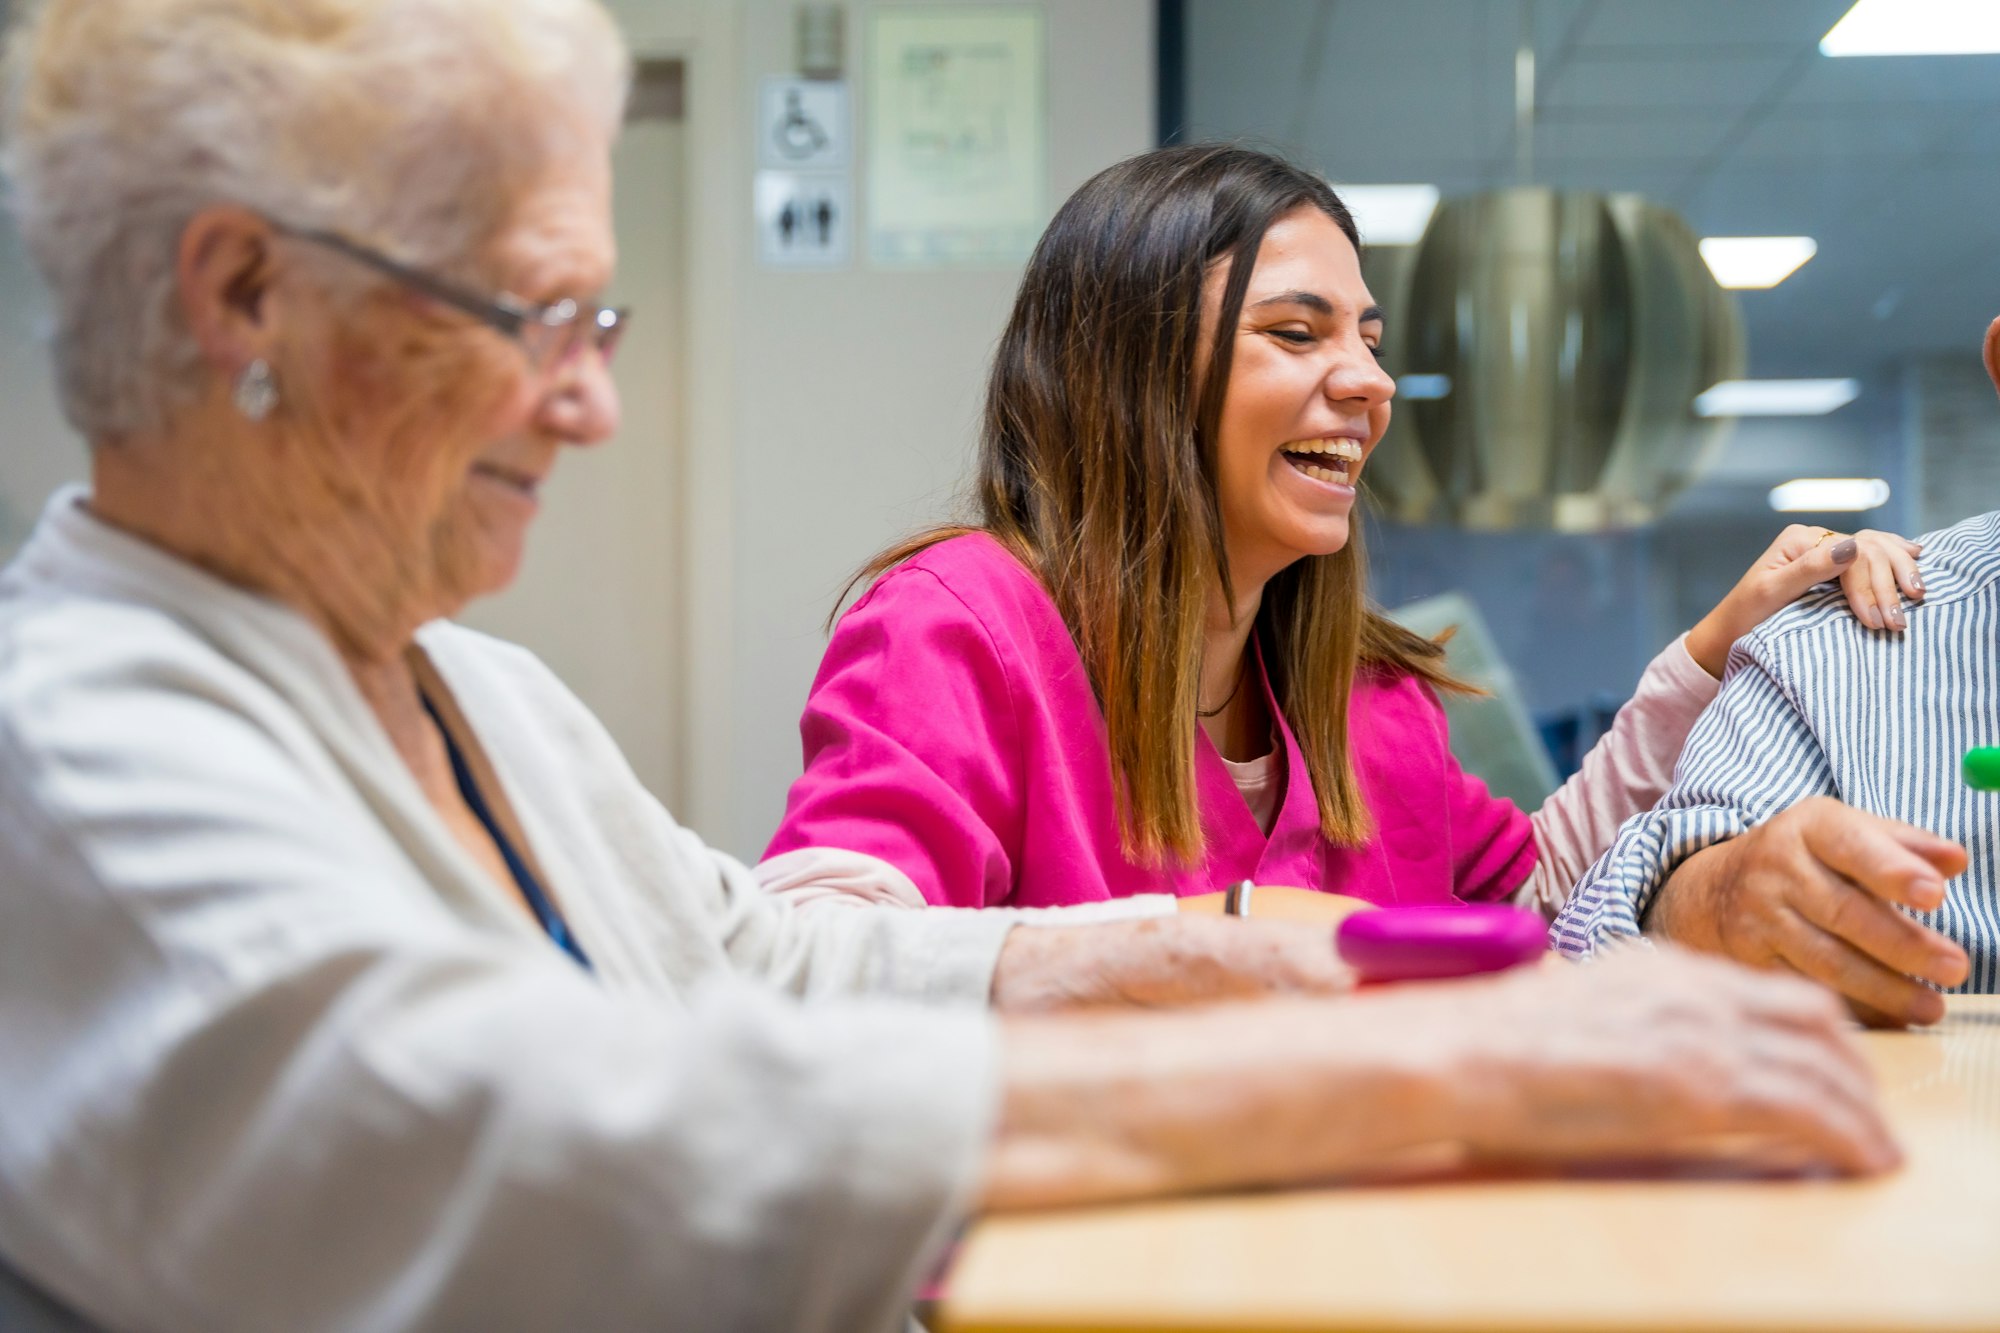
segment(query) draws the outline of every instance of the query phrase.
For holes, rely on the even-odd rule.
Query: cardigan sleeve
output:
[[[790,792],[784,819],[765,854],[767,858],[812,847],[837,848],[876,857],[901,871],[931,905],[982,907],[1003,903],[1012,892],[1022,819],[1018,727],[1005,659],[982,620],[930,570],[907,566],[886,576],[839,621],[800,720],[805,770]]]

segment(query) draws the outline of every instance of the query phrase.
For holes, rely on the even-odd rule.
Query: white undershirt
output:
[[[1278,763],[1279,755],[1275,747],[1261,757],[1240,763],[1223,758],[1222,762],[1248,806],[1260,830],[1268,836],[1273,827],[1283,789],[1283,772]]]

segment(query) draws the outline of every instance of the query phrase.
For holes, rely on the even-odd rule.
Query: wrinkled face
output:
[[[1384,322],[1362,279],[1357,251],[1337,225],[1317,208],[1303,206],[1276,221],[1263,237],[1234,333],[1233,358],[1215,447],[1218,496],[1233,582],[1256,587],[1301,557],[1336,553],[1348,543],[1358,475],[1388,425],[1394,382],[1378,362]],[[1231,264],[1225,259],[1212,267],[1204,288],[1204,349],[1215,345],[1214,323]]]
[[[350,550],[356,578],[387,579],[396,586],[378,590],[420,619],[453,614],[469,600],[507,585],[517,571],[542,488],[565,446],[601,442],[618,427],[618,400],[602,358],[587,341],[562,362],[536,366],[510,336],[398,284],[384,283],[347,316],[331,323],[316,356],[324,402],[308,406],[340,482],[347,545],[380,548]],[[614,263],[608,156],[582,152],[522,198],[485,260],[479,285],[542,306],[568,297],[593,310]]]

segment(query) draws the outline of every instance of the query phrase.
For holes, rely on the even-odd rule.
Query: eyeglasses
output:
[[[322,246],[367,265],[422,294],[457,309],[519,342],[534,368],[547,369],[569,362],[588,341],[607,364],[611,361],[631,314],[628,308],[586,308],[567,298],[550,305],[536,305],[504,292],[488,298],[431,273],[401,263],[380,252],[330,231],[295,229],[273,224],[284,234]]]

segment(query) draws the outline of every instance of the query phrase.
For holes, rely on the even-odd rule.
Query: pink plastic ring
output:
[[[1334,931],[1337,953],[1367,981],[1400,981],[1448,978],[1498,971],[1534,961],[1546,951],[1548,926],[1538,914],[1516,907],[1489,905],[1448,905],[1381,909],[1357,912],[1345,918]]]

